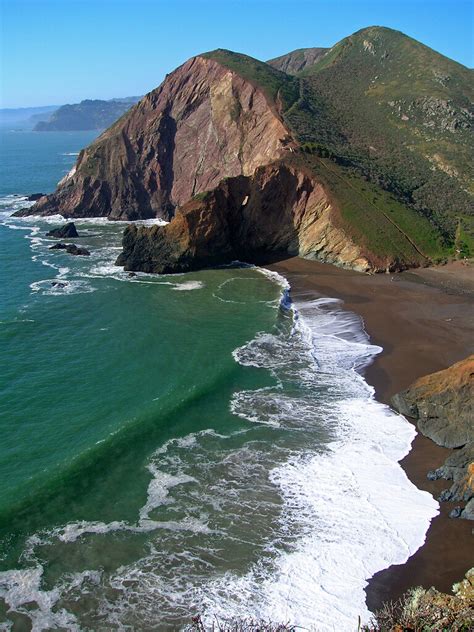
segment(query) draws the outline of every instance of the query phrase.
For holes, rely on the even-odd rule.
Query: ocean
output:
[[[125,224],[98,219],[77,220],[78,244],[87,248],[92,256],[78,257],[48,249],[55,241],[45,233],[62,222],[62,217],[16,219],[11,212],[28,204],[25,194],[50,191],[75,162],[78,151],[95,137],[93,132],[55,133],[2,132],[0,141],[0,356],[0,630],[179,630],[199,615],[205,623],[232,618],[253,618],[297,625],[310,630],[357,630],[358,618],[369,620],[363,587],[376,571],[405,561],[422,543],[438,503],[410,483],[398,462],[409,451],[415,429],[402,417],[376,401],[362,371],[382,349],[372,344],[360,318],[330,296],[292,302],[288,280],[262,268],[242,265],[179,275],[130,275],[115,265]]]

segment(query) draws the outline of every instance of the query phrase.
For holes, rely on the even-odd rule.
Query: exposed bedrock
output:
[[[420,431],[438,444],[445,447],[454,448],[462,446],[474,439],[474,355],[465,359],[444,370],[423,377],[414,382],[407,390],[394,396],[393,401],[394,406],[402,413],[416,419]]]
[[[225,179],[213,190],[196,196],[177,210],[174,218],[168,225],[148,227],[128,226],[124,235],[123,252],[116,262],[127,270],[161,273],[183,272],[228,263],[234,260],[261,262],[277,256],[299,255],[366,270],[375,266],[337,225],[337,213],[323,187],[310,176],[295,168],[281,163],[277,163],[258,168],[252,176],[241,176]]]
[[[210,59],[199,56],[191,59],[168,76],[160,86],[151,92],[80,154],[75,166],[59,184],[55,193],[43,197],[33,206],[18,213],[23,215],[59,213],[65,217],[107,216],[111,219],[171,218],[175,207],[183,204],[196,194],[213,188],[225,177],[252,174],[258,166],[269,163],[290,150],[291,138],[274,107],[269,105],[262,91],[229,69]]]
[[[453,365],[447,369],[421,378],[415,382],[405,391],[394,396],[392,403],[399,412],[416,419],[419,430],[439,445],[450,448],[456,448],[441,467],[427,474],[430,479],[442,478],[453,481],[452,486],[441,494],[440,500],[467,502],[466,508],[457,512],[462,517],[474,520],[474,355]]]

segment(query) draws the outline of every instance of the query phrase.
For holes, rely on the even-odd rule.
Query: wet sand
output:
[[[343,300],[346,308],[361,315],[372,342],[383,347],[383,352],[365,372],[366,379],[375,389],[377,399],[388,404],[392,395],[402,390],[419,377],[444,368],[474,352],[474,267],[468,268],[458,263],[442,267],[396,274],[367,275],[317,262],[291,258],[266,267],[281,273],[290,281],[293,298],[335,297]],[[426,588],[433,586],[444,592],[450,592],[453,583],[460,580],[473,564],[473,525],[472,521],[451,519],[447,516],[455,503],[441,503],[441,514],[433,519],[424,544],[404,565],[395,565],[376,574],[370,581],[366,590],[368,609],[376,610],[383,601],[397,599],[410,587],[420,585]],[[411,452],[400,462],[410,479],[417,487],[428,491],[436,497],[450,485],[448,481],[430,481],[425,477],[428,471],[441,465],[451,451],[440,447],[419,433],[412,445]]]

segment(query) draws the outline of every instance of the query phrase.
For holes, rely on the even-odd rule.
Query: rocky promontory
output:
[[[442,478],[453,481],[452,487],[442,493],[440,500],[466,502],[466,506],[462,509],[454,510],[454,514],[465,518],[474,519],[474,355],[463,360],[442,371],[425,376],[417,380],[406,390],[392,397],[392,404],[399,412],[416,420],[417,426],[422,433],[443,447],[455,449],[442,466],[427,475],[433,479]]]
[[[200,194],[178,209],[172,222],[163,226],[143,227],[129,226],[124,233],[123,250],[116,263],[125,266],[125,270],[139,270],[147,272],[172,273],[187,271],[229,263],[235,260],[254,261],[291,254],[322,259],[332,263],[349,265],[360,270],[368,270],[372,265],[362,251],[334,221],[336,213],[323,187],[308,174],[281,163],[257,168],[253,175],[225,179],[214,190]]]
[[[47,214],[59,213],[65,217],[105,216],[114,219],[171,218],[175,208],[199,193],[214,188],[225,177],[252,174],[256,168],[282,156],[291,147],[291,138],[281,119],[262,91],[238,74],[209,58],[199,56],[191,59],[168,76],[161,86],[151,92],[80,154],[76,165],[60,183],[56,192],[41,199],[30,209],[25,209],[24,214]]]
[[[472,91],[469,71],[394,30],[369,26],[328,49],[301,49],[265,63],[238,53],[221,49],[197,55],[169,74],[160,86],[145,96],[81,153],[74,167],[60,182],[56,191],[37,200],[32,207],[16,212],[19,216],[60,214],[66,218],[99,216],[114,220],[166,219],[171,225],[150,229],[127,229],[121,261],[128,270],[181,271],[228,262],[230,257],[255,262],[290,254],[319,259],[365,271],[396,271],[429,264],[457,252],[469,257],[472,232],[471,219],[472,197],[467,185],[468,157],[472,152],[470,96]],[[448,104],[449,115],[465,123],[450,127],[450,155],[443,154],[446,129],[431,125],[441,102]],[[429,108],[420,106],[415,113],[401,105],[401,93],[408,103],[431,104]],[[411,67],[419,80],[409,82],[399,70]],[[450,81],[439,82],[449,71]]]

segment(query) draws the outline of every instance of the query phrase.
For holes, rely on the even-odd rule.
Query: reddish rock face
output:
[[[183,204],[196,194],[214,188],[223,178],[252,174],[256,168],[281,157],[291,146],[290,135],[274,109],[260,90],[230,70],[211,59],[196,56],[168,76],[160,87],[150,93],[81,153],[74,168],[59,184],[56,192],[41,199],[24,214],[61,214],[66,217],[107,216],[111,219],[134,219],[152,217],[171,218],[175,207]]]
[[[225,179],[213,190],[196,197],[178,209],[173,220],[167,226],[141,227],[131,226],[126,229],[123,244],[124,250],[117,262],[128,270],[138,270],[146,272],[169,273],[193,270],[239,260],[250,262],[264,261],[279,255],[287,256],[291,254],[317,258],[363,270],[370,267],[368,260],[362,256],[359,248],[331,221],[335,212],[322,186],[310,176],[293,167],[280,163],[257,168],[253,175]]]

